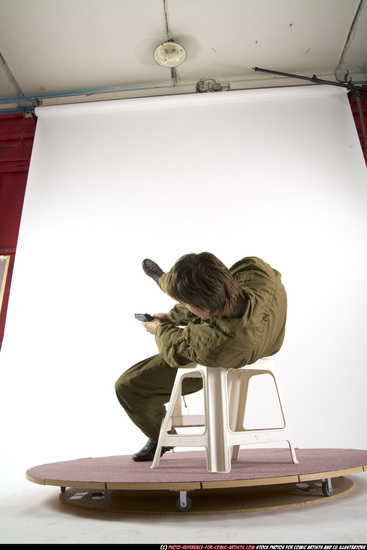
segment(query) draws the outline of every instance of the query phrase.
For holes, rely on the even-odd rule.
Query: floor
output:
[[[93,543],[114,544],[118,543],[141,544],[155,543],[162,544],[282,544],[322,544],[365,544],[367,540],[367,472],[350,476],[354,483],[354,488],[350,493],[323,503],[287,509],[239,514],[188,516],[183,513],[177,516],[114,514],[106,512],[94,512],[71,507],[59,502],[59,487],[37,485],[26,480],[8,480],[3,483],[0,507],[0,543],[71,543],[88,544]]]

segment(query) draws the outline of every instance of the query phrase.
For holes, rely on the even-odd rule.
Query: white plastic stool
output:
[[[231,472],[231,459],[237,459],[240,445],[286,441],[288,442],[293,462],[298,463],[293,445],[277,378],[275,362],[273,358],[259,359],[256,363],[237,369],[229,369],[218,367],[207,367],[193,363],[178,369],[165,417],[162,422],[157,447],[151,468],[158,467],[162,446],[187,447],[206,447],[207,471],[212,472]],[[280,428],[252,429],[245,429],[243,425],[250,377],[269,373],[274,380],[284,425]],[[182,382],[186,377],[191,378],[202,377],[204,394],[204,415],[183,415],[181,410]],[[204,426],[204,432],[200,434],[190,434],[168,433],[172,428],[189,427]]]

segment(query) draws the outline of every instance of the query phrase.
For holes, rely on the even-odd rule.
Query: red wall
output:
[[[363,152],[366,163],[367,165],[367,138],[366,134],[367,130],[367,88],[365,88],[360,92],[365,99],[364,100],[360,100],[350,93],[349,98],[350,104],[358,133],[360,139]],[[362,113],[362,117],[361,119],[360,113]],[[362,134],[365,133],[365,135]]]
[[[10,262],[2,309],[0,315],[0,347],[2,345],[9,294],[21,216],[28,172],[36,125],[34,117],[24,118],[22,113],[18,114],[0,115],[0,255],[10,255]]]

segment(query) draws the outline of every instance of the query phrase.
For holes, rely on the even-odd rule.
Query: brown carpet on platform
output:
[[[150,468],[151,463],[138,463],[133,461],[130,455],[102,457],[93,457],[41,465],[30,468],[27,472],[28,476],[45,480],[116,483],[153,483],[162,482],[169,483],[202,481],[237,480],[269,478],[340,470],[363,466],[367,466],[367,451],[352,449],[296,449],[298,464],[293,464],[290,453],[288,449],[241,449],[238,460],[232,462],[232,468],[230,473],[209,473],[206,468],[206,451],[167,452],[161,459],[159,465],[155,470]]]

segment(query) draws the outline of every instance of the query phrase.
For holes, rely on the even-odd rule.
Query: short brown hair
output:
[[[203,252],[198,254],[194,253],[187,254],[183,256],[177,261],[168,274],[167,281],[167,291],[170,296],[176,300],[193,306],[201,310],[209,310],[210,314],[218,317],[222,316],[223,312],[234,306],[239,298],[244,295],[242,290],[226,266],[215,256],[208,252]]]

